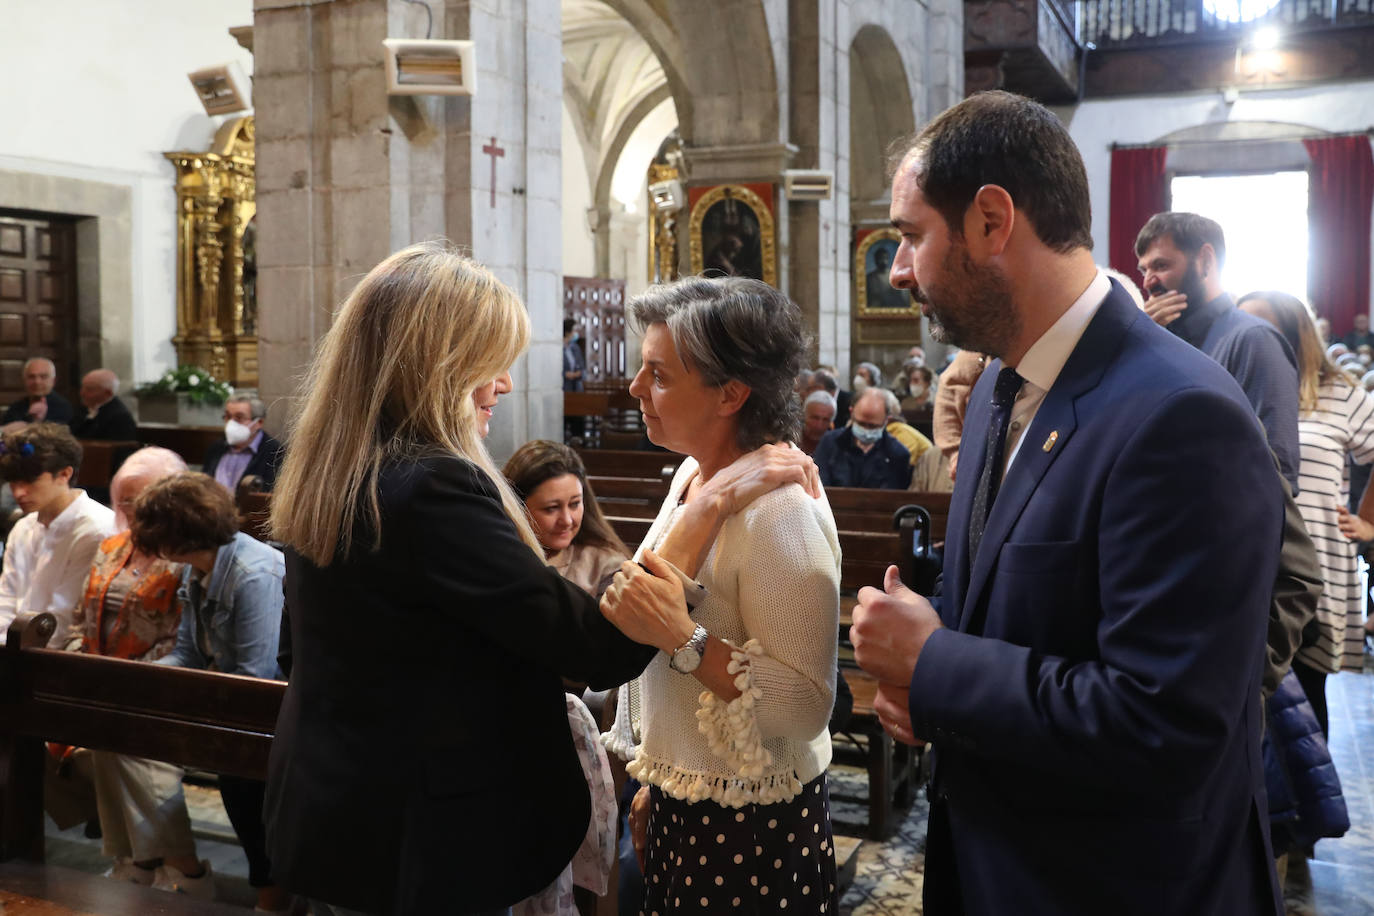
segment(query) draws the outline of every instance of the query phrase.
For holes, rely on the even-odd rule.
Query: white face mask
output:
[[[921,398],[926,392],[926,385],[917,383],[919,384],[911,384],[909,388],[910,397]]]
[[[856,394],[861,392],[868,387],[868,382],[864,376],[856,374],[851,381],[853,392]]]
[[[253,434],[251,426],[242,424],[236,420],[231,419],[226,421],[224,429],[226,441],[232,446],[238,446],[247,443]]]

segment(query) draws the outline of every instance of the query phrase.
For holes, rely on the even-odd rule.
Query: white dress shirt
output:
[[[3,573],[0,577],[0,645],[5,642],[9,625],[19,613],[52,612],[57,618],[56,634],[66,634],[72,624],[75,608],[82,600],[92,563],[101,542],[116,532],[113,511],[94,501],[83,491],[78,491],[78,497],[47,525],[40,522],[36,512],[26,515],[15,524],[6,541]]]
[[[1019,450],[1024,434],[1090,322],[1111,290],[1110,279],[1099,269],[1093,280],[1061,317],[1029,348],[1015,369],[1025,381],[1014,403],[1005,450],[1004,480]]]

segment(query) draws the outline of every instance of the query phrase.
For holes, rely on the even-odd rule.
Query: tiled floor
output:
[[[1288,873],[1287,898],[1289,916],[1374,916],[1374,672],[1344,673],[1327,680],[1331,723],[1331,751],[1341,777],[1352,826],[1346,837],[1318,842],[1315,860],[1295,862]],[[924,797],[919,795],[892,838],[883,844],[866,840],[860,851],[857,877],[841,901],[841,916],[917,916],[920,912],[926,810]],[[235,843],[216,790],[187,786],[187,795],[201,856],[211,860],[220,899],[252,906],[253,895],[246,881],[247,862]],[[838,832],[861,835],[866,810],[861,801],[846,801],[843,795],[861,799],[866,793],[866,776],[860,768],[835,766],[831,775],[832,809]],[[96,842],[84,839],[79,828],[59,833],[49,825],[49,861],[97,873],[107,867]]]

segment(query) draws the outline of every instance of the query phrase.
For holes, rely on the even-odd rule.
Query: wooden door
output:
[[[0,409],[24,395],[23,364],[32,357],[48,357],[56,366],[55,390],[75,403],[81,368],[77,363],[76,340],[77,318],[76,289],[75,220],[53,215],[0,210]]]
[[[586,366],[584,381],[587,390],[625,387],[630,381],[626,377],[624,280],[589,278],[564,276],[564,317],[576,320],[581,327],[582,343]]]

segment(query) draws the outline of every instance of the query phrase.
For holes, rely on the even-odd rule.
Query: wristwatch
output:
[[[689,674],[695,671],[700,664],[706,647],[708,635],[706,630],[702,625],[697,625],[692,635],[684,645],[673,652],[670,658],[670,666],[673,670],[683,674]]]

